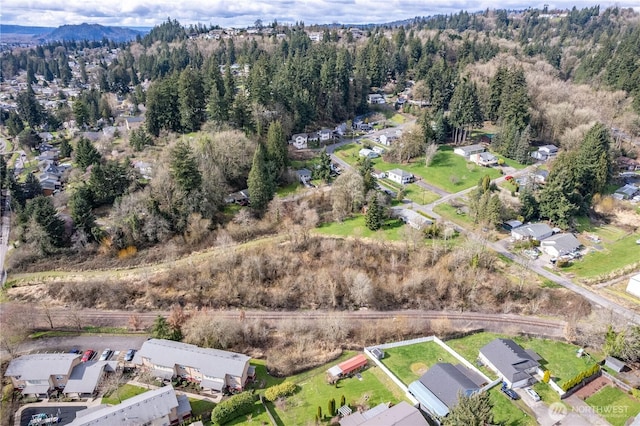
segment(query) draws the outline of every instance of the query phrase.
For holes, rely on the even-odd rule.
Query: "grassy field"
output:
[[[587,356],[579,358],[576,357],[577,346],[554,340],[530,338],[519,336],[511,337],[494,333],[477,333],[463,338],[447,341],[446,343],[469,361],[473,363],[477,359],[480,349],[485,345],[497,337],[510,338],[526,349],[532,349],[542,357],[541,364],[544,368],[550,370],[553,380],[561,386],[563,382],[573,377],[582,371],[593,365],[594,361]],[[597,353],[595,356],[597,362]]]
[[[585,400],[588,405],[594,408],[597,413],[603,417],[614,426],[621,426],[625,425],[627,420],[637,415],[640,411],[640,401],[631,397],[616,387],[608,386],[603,388]]]
[[[367,228],[365,224],[365,215],[358,214],[341,222],[334,222],[323,224],[313,231],[327,235],[334,235],[344,237],[352,236],[362,238],[370,238],[379,240],[398,241],[402,241],[402,234],[400,231],[404,225],[402,221],[398,219],[390,219],[386,221],[384,226],[381,230],[373,231]]]
[[[607,228],[594,231],[602,240],[603,250],[597,251],[593,250],[582,259],[573,263],[573,264],[563,270],[573,273],[582,278],[591,278],[601,276],[605,279],[607,274],[632,264],[640,262],[640,246],[636,242],[640,237],[640,233],[631,234],[610,242],[609,235],[614,234],[616,228],[612,229]]]
[[[417,158],[415,162],[407,164],[388,163],[379,158],[372,160],[375,169],[382,171],[388,171],[392,169],[399,168],[409,172],[431,184],[449,192],[457,192],[475,186],[482,177],[487,174],[493,179],[500,177],[500,172],[495,169],[481,167],[466,161],[463,157],[453,153],[453,148],[448,146],[441,146],[429,167],[425,166],[424,162]],[[358,159],[358,152],[363,146],[356,144],[350,144],[339,148],[335,154],[353,166]]]
[[[447,362],[455,364],[459,363],[459,361],[437,344],[433,342],[426,342],[393,348],[385,350],[385,356],[382,360],[383,364],[388,367],[406,386],[420,378],[427,370],[431,366],[438,362]]]
[[[474,226],[473,221],[470,216],[463,212],[459,215],[456,208],[447,203],[443,203],[437,205],[433,210],[444,218],[452,222],[465,226]]]
[[[102,403],[105,404],[116,405],[127,399],[143,393],[147,391],[148,389],[141,387],[128,384],[124,384],[115,391],[111,392],[109,395],[102,398]]]
[[[493,406],[492,412],[493,414],[493,423],[497,425],[510,426],[533,426],[537,425],[535,418],[527,414],[522,408],[526,409],[526,405],[521,401],[512,401],[505,395],[501,392],[499,387],[494,387],[489,392],[490,399]]]
[[[347,403],[353,409],[359,406],[373,407],[383,402],[398,402],[405,398],[397,387],[393,385],[381,370],[371,365],[361,373],[362,379],[354,377],[340,380],[336,385],[329,385],[326,380],[326,370],[338,362],[338,361],[323,366],[297,376],[289,378],[300,387],[298,392],[287,399],[285,403],[275,407],[276,418],[284,425],[295,425],[312,424],[319,406],[322,410],[324,423],[328,423],[330,418],[327,412],[329,399],[334,398],[338,406],[343,394]],[[340,358],[346,358],[355,354],[349,353]]]
[[[254,404],[253,410],[251,413],[237,417],[229,422],[225,423],[225,425],[269,425],[270,421],[269,417],[264,407],[260,401],[256,401]]]

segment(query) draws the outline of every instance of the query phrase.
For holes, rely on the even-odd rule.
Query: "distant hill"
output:
[[[42,27],[26,26],[14,25],[0,24],[0,34],[10,34],[33,35],[39,35],[48,33],[54,30],[56,28],[50,27]]]
[[[122,42],[134,40],[138,34],[142,36],[143,32],[138,31],[123,27],[104,26],[97,24],[90,24],[84,23],[79,25],[65,25],[61,26],[49,33],[39,36],[39,38],[50,40],[80,40],[99,41],[105,38],[117,42]]]

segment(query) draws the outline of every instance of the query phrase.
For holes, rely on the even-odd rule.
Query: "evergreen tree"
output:
[[[492,406],[488,392],[477,392],[469,396],[465,396],[460,392],[458,396],[458,403],[450,410],[448,415],[444,419],[443,426],[457,426],[461,425],[470,426],[484,426],[493,424]]]
[[[72,151],[73,153],[73,148],[68,139],[64,138],[63,138],[60,144],[59,151],[61,159],[62,158],[66,158],[71,157]]]
[[[521,164],[528,164],[531,158],[529,149],[531,137],[531,129],[529,125],[518,135],[516,146],[515,145],[512,157],[514,160]]]
[[[366,194],[370,191],[376,188],[376,183],[375,179],[372,174],[373,172],[373,165],[370,159],[366,157],[358,159],[358,173],[362,176],[364,188],[364,194]]]
[[[612,162],[610,156],[610,152],[611,138],[609,132],[603,124],[597,123],[586,134],[575,158],[576,174],[576,184],[580,192],[586,201],[590,202],[591,198],[597,193],[602,193],[611,177],[612,173]]]
[[[71,212],[71,216],[75,225],[76,229],[83,231],[89,238],[93,238],[93,230],[96,226],[95,221],[95,217],[92,211],[92,197],[90,189],[86,186],[79,186],[74,192],[69,201],[69,205]]]
[[[181,189],[187,193],[200,189],[202,182],[202,175],[198,167],[198,164],[196,159],[192,153],[191,148],[184,141],[179,141],[171,152],[171,159],[170,168],[172,176],[175,180]]]
[[[513,123],[517,131],[519,132],[525,129],[529,123],[530,119],[530,111],[529,113],[530,101],[528,95],[527,83],[522,67],[508,71],[505,82],[501,92],[500,106],[498,112],[498,116],[503,123]]]
[[[258,212],[263,212],[272,198],[275,190],[271,174],[269,171],[266,156],[266,150],[263,144],[259,143],[254,154],[252,166],[248,178],[248,187],[252,210],[253,209]]]
[[[128,189],[130,182],[126,165],[118,163],[117,161],[110,160],[103,164],[97,164],[92,168],[91,175],[88,182],[88,186],[91,190],[93,206],[98,206],[106,204],[112,204],[116,198],[124,194]]]
[[[23,190],[25,199],[31,199],[44,194],[42,188],[42,187],[37,177],[32,173],[28,173],[23,186]]]
[[[368,205],[367,210],[365,217],[365,223],[368,229],[375,231],[379,229],[384,225],[383,208],[380,204],[378,200],[377,194],[374,194],[370,201]]]
[[[75,152],[75,161],[80,168],[84,170],[89,166],[93,164],[98,164],[101,160],[101,156],[91,141],[84,137],[82,137],[78,140]]]
[[[30,85],[28,85],[26,90],[19,93],[16,100],[17,109],[20,116],[31,128],[35,128],[42,123],[45,117],[44,109],[35,97],[35,93]]]
[[[525,222],[527,222],[538,218],[539,214],[539,207],[538,202],[535,196],[531,190],[526,189],[520,191],[520,202],[521,200],[520,214],[524,219]]]
[[[275,178],[281,177],[286,169],[288,161],[288,146],[280,120],[276,120],[269,125],[267,136],[266,148],[269,161],[272,166]]]
[[[129,138],[129,143],[135,151],[141,151],[148,145],[153,145],[153,138],[146,131],[143,127],[141,127],[132,131],[131,132]]]
[[[33,221],[33,225],[38,227],[44,232],[40,233],[34,232],[30,229],[32,235],[36,235],[37,240],[35,242],[44,254],[51,253],[54,248],[61,247],[66,243],[66,239],[64,227],[64,221],[60,219],[50,197],[39,196],[27,202],[25,210],[25,216]]]
[[[320,160],[319,167],[315,171],[315,176],[319,179],[323,180],[324,182],[328,182],[330,178],[331,174],[331,159],[326,151],[326,147],[323,147],[320,156]]]
[[[487,113],[488,119],[495,123],[499,117],[498,113],[499,111],[502,98],[502,93],[507,75],[507,67],[500,66],[494,76],[490,81],[490,90],[489,101],[487,109]]]
[[[199,71],[191,68],[186,68],[180,75],[178,82],[178,90],[179,104],[180,122],[182,131],[186,133],[197,131],[202,123],[205,119],[205,108],[206,104],[203,79]]]

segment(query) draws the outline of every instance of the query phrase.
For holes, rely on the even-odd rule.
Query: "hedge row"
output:
[[[592,376],[600,371],[600,365],[594,364],[593,366],[587,369],[582,371],[578,374],[566,382],[562,386],[563,391],[567,391],[575,386],[579,384],[585,379]]]
[[[265,392],[265,397],[268,401],[272,402],[276,400],[281,397],[285,397],[291,395],[296,391],[297,387],[294,383],[285,381],[283,383],[269,387]]]
[[[233,396],[228,399],[221,402],[214,408],[211,414],[211,421],[215,424],[223,424],[241,415],[246,414],[252,411],[254,403],[256,400],[255,396],[250,392],[243,392]]]

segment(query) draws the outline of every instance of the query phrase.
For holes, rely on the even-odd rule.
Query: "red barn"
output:
[[[335,381],[340,378],[346,376],[363,368],[367,365],[368,360],[363,354],[359,354],[354,357],[347,360],[331,368],[327,372],[330,377],[331,381]]]

